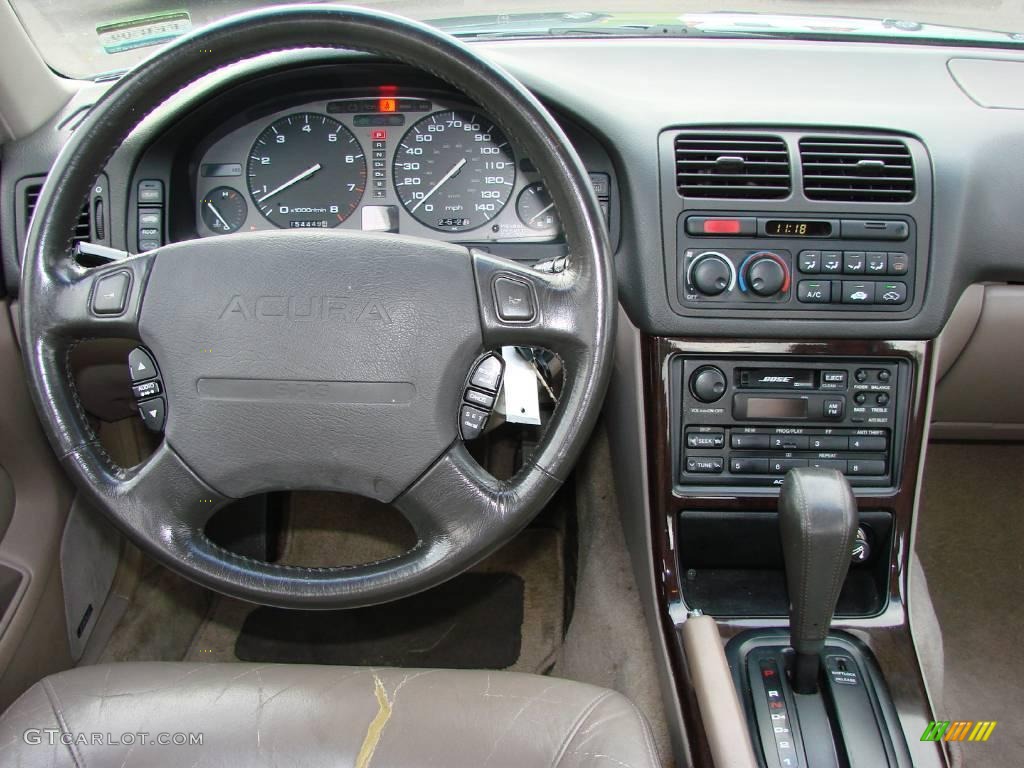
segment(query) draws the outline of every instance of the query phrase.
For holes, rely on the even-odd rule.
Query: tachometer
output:
[[[335,119],[316,113],[296,113],[276,120],[259,135],[250,151],[247,168],[249,190],[255,205],[270,222],[281,228],[334,227],[344,221],[357,209],[366,186],[367,166],[362,149],[353,134]]]
[[[395,153],[393,175],[396,191],[405,209],[420,222],[434,230],[460,232],[477,228],[497,216],[508,202],[515,183],[516,171],[514,154],[504,135],[488,118],[470,111],[453,110],[432,114],[415,123],[404,135]]]

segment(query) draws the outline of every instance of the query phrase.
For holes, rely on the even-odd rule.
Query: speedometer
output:
[[[406,132],[395,153],[393,175],[396,191],[405,209],[421,223],[435,230],[457,232],[475,229],[497,216],[508,202],[515,183],[516,171],[514,155],[504,135],[490,120],[472,111],[452,110],[429,115],[416,123]]]
[[[332,118],[316,113],[296,113],[276,120],[258,136],[249,154],[247,166],[248,186],[255,205],[272,224],[284,228],[333,227],[346,220],[357,208],[365,190],[367,170],[365,157],[357,140],[348,129]]]

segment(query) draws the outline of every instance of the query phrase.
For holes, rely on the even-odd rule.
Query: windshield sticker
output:
[[[107,54],[114,54],[144,47],[163,44],[190,31],[191,21],[189,13],[184,11],[179,11],[143,17],[99,26],[96,29],[102,47]]]

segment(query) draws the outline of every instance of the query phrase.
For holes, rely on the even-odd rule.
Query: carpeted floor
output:
[[[1024,670],[1018,660],[1024,623],[1024,456],[1024,445],[933,443],[928,448],[922,506],[918,520],[916,548],[927,577],[943,640],[945,665],[944,693],[936,715],[944,720],[995,720],[999,722],[987,743],[963,743],[964,765],[968,768],[1004,768],[1020,765],[1024,754],[1024,731],[1019,708],[1024,688]]]
[[[170,660],[205,661],[239,661],[234,649],[243,625],[257,606],[217,595],[210,601],[210,593],[154,564],[148,562],[131,606],[106,648],[101,661]],[[289,523],[281,560],[285,564],[312,566],[355,564],[385,557],[409,547],[412,533],[398,513],[386,506],[361,498],[319,493],[295,493],[288,508]],[[522,532],[516,539],[472,570],[476,573],[511,574],[522,581],[522,620],[519,656],[508,670],[544,673],[552,667],[564,633],[564,573],[561,532],[555,528],[531,527]]]
[[[552,675],[585,682],[619,691],[636,704],[651,726],[657,749],[665,766],[672,766],[672,752],[653,648],[625,543],[611,470],[607,435],[602,422],[597,429],[577,468],[576,486],[579,533],[578,569],[574,611],[559,659]]]

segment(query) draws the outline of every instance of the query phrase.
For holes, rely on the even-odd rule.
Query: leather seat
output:
[[[547,766],[563,768],[588,765],[654,768],[658,762],[647,725],[632,702],[615,692],[561,679],[503,672],[279,665],[177,663],[124,663],[79,668],[48,677],[24,693],[0,719],[0,764],[7,766],[74,766],[78,768],[189,766],[355,766],[359,768],[398,766]],[[201,735],[202,745],[187,743],[190,734]]]

